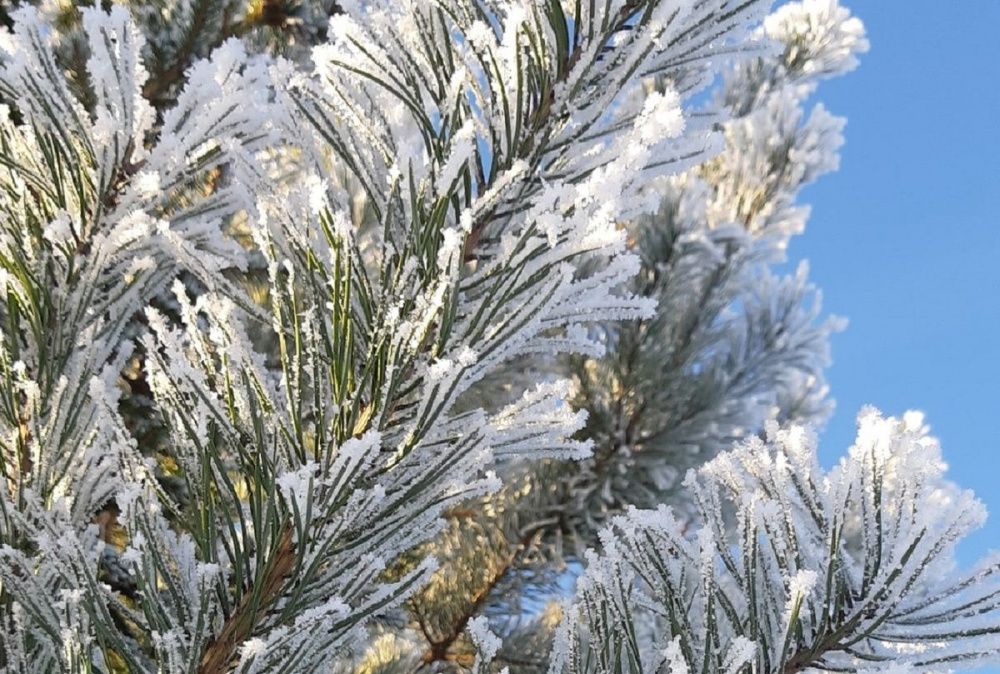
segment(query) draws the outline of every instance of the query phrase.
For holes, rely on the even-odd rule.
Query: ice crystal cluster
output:
[[[772,269],[808,217],[797,190],[836,165],[843,123],[820,106],[804,111],[820,80],[852,69],[867,46],[862,25],[834,0],[803,0],[772,9],[766,0],[361,0],[353,2],[146,0],[90,6],[47,0],[0,13],[0,177],[0,667],[6,672],[304,673],[334,671],[760,672],[929,670],[994,656],[1000,622],[995,564],[963,580],[949,568],[954,543],[984,517],[978,502],[943,480],[939,450],[915,415],[899,421],[864,412],[858,443],[830,474],[817,469],[812,430],[831,409],[823,376],[834,319],[824,319],[804,267],[789,277]],[[527,607],[582,568],[575,596],[529,620]]]
[[[886,418],[870,408],[860,414],[857,441],[831,472],[817,467],[814,435],[803,427],[768,425],[764,439],[754,437],[690,473],[685,483],[697,505],[695,517],[680,519],[667,508],[627,511],[601,532],[602,552],[588,555],[588,566],[577,585],[576,600],[559,628],[551,672],[630,671],[796,672],[803,671],[923,672],[948,670],[950,662],[974,664],[995,654],[1000,560],[991,558],[967,575],[953,575],[955,542],[983,521],[983,504],[945,479],[939,444],[927,434],[921,414],[909,412],[903,419]]]

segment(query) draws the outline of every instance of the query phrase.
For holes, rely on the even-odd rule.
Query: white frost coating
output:
[[[670,88],[662,92],[653,92],[647,96],[640,113],[636,125],[640,132],[642,141],[647,144],[652,144],[667,138],[676,138],[684,131],[684,121],[681,98],[674,89]]]
[[[736,671],[749,661],[754,671],[778,673],[809,668],[868,670],[870,661],[885,661],[876,671],[925,671],[947,661],[989,661],[997,656],[992,631],[1000,615],[1000,566],[991,559],[967,575],[956,574],[951,563],[958,540],[982,523],[982,506],[969,492],[961,492],[945,479],[938,446],[916,412],[897,420],[866,408],[859,416],[858,440],[838,467],[825,473],[815,463],[815,435],[798,427],[770,427],[766,443],[754,437],[688,476],[697,504],[694,523],[680,523],[666,511],[632,511],[615,519],[602,536],[605,552],[591,557],[562,630],[564,642],[551,672],[611,672],[611,666],[582,667],[578,656],[591,646],[600,652],[614,643],[587,646],[593,635],[630,633],[643,620],[651,620],[667,645],[661,656],[640,650],[629,654],[645,664],[663,656],[676,671],[698,666],[709,649],[726,653],[722,671]],[[622,592],[640,577],[631,598]]]
[[[265,653],[266,649],[266,643],[263,639],[257,638],[251,638],[244,642],[241,647],[241,657],[247,660],[249,660]]]
[[[817,581],[817,572],[810,569],[799,569],[788,583],[788,592],[784,615],[783,623],[788,630],[793,623],[793,615],[797,620],[797,613],[808,598]],[[782,515],[778,511],[776,515]]]
[[[298,512],[304,514],[312,492],[317,466],[314,462],[310,462],[293,471],[285,472],[277,477],[276,483],[285,499],[290,503],[294,504]]]
[[[804,62],[803,69],[807,74],[833,75],[854,69],[858,64],[857,56],[867,51],[869,47],[862,22],[856,17],[851,16],[849,10],[839,4],[838,0],[804,0],[783,5],[764,21],[764,30],[767,36],[777,41],[794,45],[791,60]]]
[[[137,174],[135,179],[136,183],[136,189],[143,198],[149,199],[157,195],[161,188],[160,175],[155,171],[142,171]]]
[[[502,644],[501,639],[490,630],[489,621],[486,616],[479,616],[469,621],[468,631],[476,650],[476,656],[471,670],[477,674],[489,672],[488,666],[495,658]]]
[[[603,334],[607,357],[588,360],[580,373],[585,408],[590,411],[600,464],[584,466],[571,482],[580,500],[584,533],[630,503],[650,508],[663,501],[683,503],[691,497],[681,482],[685,472],[773,420],[821,424],[833,408],[823,371],[830,360],[829,336],[845,324],[840,319],[823,317],[821,295],[809,282],[805,265],[783,277],[773,267],[782,261],[790,239],[803,230],[810,210],[798,202],[800,190],[823,173],[836,168],[844,123],[818,106],[808,110],[809,96],[826,73],[805,65],[828,57],[851,14],[838,10],[834,21],[811,25],[801,21],[771,36],[777,43],[748,62],[735,64],[725,72],[723,85],[701,115],[689,115],[679,141],[689,140],[697,129],[705,137],[720,113],[722,134],[705,142],[720,144],[721,152],[678,175],[654,179],[657,212],[624,225],[629,244],[643,253],[641,276],[632,285],[656,305],[654,318],[639,327],[625,326]],[[640,116],[648,98],[639,90],[622,102]],[[566,332],[581,342],[592,329],[582,326]],[[551,216],[541,224],[558,236],[559,222]],[[849,42],[852,58],[863,50],[863,40]]]
[[[465,167],[472,157],[475,146],[475,130],[473,122],[470,118],[455,132],[451,140],[447,158],[439,171],[437,178],[439,195],[445,195],[451,192],[461,170]]]
[[[675,636],[663,651],[664,663],[668,668],[669,674],[689,674],[690,671],[684,658],[681,648],[681,640],[680,636]]]
[[[724,662],[722,671],[726,674],[736,674],[744,669],[747,664],[753,662],[757,645],[752,641],[744,637],[736,637],[730,645]]]
[[[761,66],[754,30],[768,3],[738,0],[563,3],[566,21],[552,4],[502,0],[381,0],[347,3],[309,63],[269,62],[231,39],[184,71],[174,105],[156,114],[141,94],[148,78],[141,54],[176,56],[195,17],[192,1],[164,8],[165,33],[145,39],[124,7],[82,9],[93,111],[78,102],[53,53],[52,8],[15,10],[13,32],[0,34],[0,92],[12,107],[0,109],[0,249],[5,323],[0,329],[0,434],[6,475],[0,495],[0,578],[9,610],[0,619],[6,664],[25,673],[108,669],[112,658],[130,671],[196,671],[217,656],[216,669],[250,672],[332,670],[365,645],[373,617],[387,624],[437,567],[419,555],[456,511],[493,492],[514,462],[584,459],[595,445],[578,437],[588,417],[570,404],[582,388],[545,372],[527,381],[508,369],[525,361],[547,367],[567,354],[603,355],[618,321],[671,316],[684,323],[704,281],[734,254],[751,261],[777,257],[805,218],[793,199],[799,186],[835,166],[843,123],[819,109],[807,116],[800,109],[816,77],[848,69],[866,45],[861,27],[834,3],[805,2],[775,14],[762,31],[785,46],[780,65]],[[920,419],[888,420],[866,413],[857,446],[832,474],[817,470],[812,435],[778,426],[692,475],[689,482],[703,520],[693,538],[670,510],[630,511],[603,531],[556,643],[552,671],[572,670],[583,639],[630,649],[628,663],[687,672],[789,663],[822,626],[849,614],[875,634],[856,647],[922,668],[926,660],[984,653],[979,607],[993,608],[995,561],[955,591],[914,598],[900,583],[945,577],[954,540],[983,517],[977,501],[940,479],[944,466]],[[695,449],[760,426],[785,399],[823,399],[819,366],[828,329],[815,326],[804,272],[781,280],[748,263],[733,281],[753,288],[739,299],[747,314],[733,321],[719,305],[707,325],[727,327],[724,335],[693,334],[735,369],[756,354],[748,335],[772,336],[786,360],[808,363],[769,388],[748,388],[745,405],[686,429],[683,443]],[[626,224],[659,209],[667,197],[676,205],[678,265],[654,271],[689,284],[664,307],[632,286],[649,270]],[[139,355],[164,440],[141,448],[119,410],[118,377]],[[856,604],[831,613],[822,596],[827,534],[849,541],[836,567]],[[775,653],[784,634],[775,613],[789,592],[803,603],[792,651]],[[482,672],[503,646],[483,617],[468,622]],[[721,72],[720,113],[688,115],[693,93]],[[742,638],[727,632],[727,614],[752,612],[755,633]],[[658,619],[681,610],[692,628],[675,635]],[[627,623],[660,600],[677,602],[648,617],[640,632]],[[622,432],[621,454],[640,457],[643,438]],[[230,280],[234,266],[261,283],[248,294]],[[943,612],[962,632],[954,639],[939,632]],[[694,371],[684,354],[663,352],[663,361]],[[649,480],[666,486],[671,477],[654,466]],[[641,96],[652,78],[671,85]],[[736,516],[734,541],[721,503]]]
[[[245,206],[239,190],[255,191],[253,184],[240,178],[208,194],[203,179],[223,166],[236,170],[237,157],[262,147],[267,113],[261,69],[246,65],[244,53],[215,87],[230,99],[228,109],[192,80],[156,135],[152,133],[156,115],[141,93],[147,78],[142,56],[145,40],[124,6],[114,4],[109,12],[89,7],[81,8],[83,78],[92,97],[90,113],[79,102],[52,50],[58,38],[39,11],[28,7],[14,12],[15,30],[0,38],[0,87],[19,115],[16,127],[7,108],[0,113],[0,136],[5,169],[0,177],[0,257],[19,262],[22,273],[5,275],[4,315],[9,316],[16,300],[19,316],[0,340],[0,360],[6,363],[0,387],[19,404],[0,415],[4,465],[17,466],[0,491],[4,512],[19,510],[1,526],[4,541],[37,539],[35,554],[16,561],[16,569],[32,569],[33,583],[14,579],[13,557],[4,561],[0,579],[6,594],[19,585],[15,622],[0,619],[4,645],[26,638],[31,650],[4,662],[20,672],[107,670],[105,648],[128,655],[132,648],[113,624],[112,613],[121,609],[121,584],[151,587],[148,607],[159,617],[139,630],[164,646],[162,669],[184,671],[191,646],[206,635],[188,629],[200,619],[205,631],[222,623],[216,589],[230,586],[225,552],[208,547],[195,552],[190,534],[171,530],[164,513],[177,507],[157,485],[153,460],[144,454],[120,415],[120,374],[132,358],[137,315],[183,268],[208,287],[230,287],[220,271],[239,264],[245,253],[221,235],[220,222]],[[55,600],[57,588],[87,588],[58,615],[36,605]],[[205,142],[209,134],[222,151],[192,168],[184,154]],[[191,446],[176,447],[178,466],[197,467],[203,453]],[[212,420],[191,408],[185,420],[206,439]],[[129,544],[122,556],[102,541],[121,534],[107,527],[121,523]],[[154,366],[149,373],[152,388],[164,393],[166,375]],[[148,666],[133,659],[126,664],[133,671],[146,671]],[[107,507],[116,501],[121,511],[117,524]],[[170,332],[157,315],[151,322],[164,335]],[[25,635],[60,635],[55,642]],[[160,591],[174,598],[160,604]]]

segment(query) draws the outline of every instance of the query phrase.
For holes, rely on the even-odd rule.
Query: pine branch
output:
[[[505,583],[516,569],[521,558],[530,547],[536,536],[534,531],[521,535],[521,539],[509,547],[507,554],[496,567],[491,577],[480,587],[476,588],[471,596],[462,600],[466,602],[464,609],[448,624],[442,636],[432,634],[421,618],[420,597],[412,601],[415,606],[412,610],[420,622],[421,630],[429,645],[421,660],[425,664],[453,659],[450,653],[453,646],[465,632],[470,620],[480,615],[498,587]],[[463,564],[467,561],[460,558],[456,560],[450,560],[452,564]],[[447,565],[444,572],[448,572]]]
[[[631,671],[666,666],[692,668],[704,662],[721,671],[799,672],[818,667],[838,671],[860,671],[872,663],[902,667],[990,658],[996,653],[986,637],[996,633],[998,566],[992,561],[972,574],[980,584],[974,590],[967,579],[943,572],[959,539],[982,521],[980,504],[944,480],[939,448],[916,413],[898,421],[867,410],[860,416],[858,440],[841,466],[825,475],[816,465],[814,436],[806,429],[769,427],[766,441],[750,440],[692,473],[686,483],[695,495],[701,530],[689,537],[669,510],[633,511],[614,519],[603,535],[605,552],[592,555],[573,606],[562,625],[554,657],[557,672],[612,672],[628,659]],[[950,627],[931,628],[932,622],[956,620],[955,606],[979,606]],[[920,629],[895,623],[916,611],[928,616]],[[635,636],[651,624],[655,637],[647,644]],[[630,635],[629,649],[617,649],[618,635]]]
[[[285,581],[291,574],[296,562],[296,553],[293,540],[293,529],[289,526],[283,530],[274,550],[270,554],[267,567],[259,583],[244,592],[240,601],[219,632],[206,646],[199,662],[198,674],[223,674],[228,671],[240,645],[247,640],[266,613],[270,611],[274,603],[282,594]]]

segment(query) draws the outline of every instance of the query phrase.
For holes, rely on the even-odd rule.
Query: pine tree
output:
[[[0,666],[10,672],[318,672],[454,666],[482,673],[500,666],[551,671],[775,671],[916,667],[991,657],[996,650],[995,564],[966,580],[943,581],[948,550],[982,516],[973,499],[942,482],[938,450],[919,422],[864,415],[858,445],[835,473],[821,474],[806,424],[820,423],[829,408],[822,376],[830,330],[803,272],[784,279],[769,269],[807,217],[794,199],[799,187],[835,165],[842,123],[817,107],[807,119],[802,110],[819,79],[849,70],[866,44],[860,24],[832,0],[804,0],[768,13],[765,0],[479,0],[322,2],[138,1],[122,6],[27,5],[0,16],[13,29],[0,37],[0,457]],[[566,577],[565,564],[586,564],[574,600],[524,629],[516,625],[527,601],[546,598]],[[764,435],[714,459],[680,483],[683,473],[754,432]]]
[[[938,443],[928,435],[921,414],[909,413],[901,419],[885,418],[872,409],[860,414],[858,436],[847,457],[831,472],[820,471],[815,460],[815,437],[802,427],[769,425],[765,440],[754,438],[691,473],[685,483],[698,504],[693,521],[681,521],[667,509],[628,511],[602,531],[603,552],[591,555],[574,603],[560,627],[551,672],[669,671],[768,672],[834,671],[895,672],[946,671],[955,664],[968,666],[997,655],[1000,563],[995,556],[964,577],[953,575],[955,543],[985,518],[983,504],[944,479]]]
[[[687,505],[686,491],[680,486],[686,471],[748,434],[761,431],[767,420],[821,425],[832,405],[823,380],[830,331],[840,326],[835,319],[819,320],[819,294],[807,283],[804,267],[788,278],[775,275],[770,265],[782,261],[789,238],[803,230],[808,211],[794,202],[799,188],[836,166],[843,122],[818,105],[807,116],[802,107],[821,79],[851,70],[867,46],[860,22],[834,3],[792,3],[766,18],[764,29],[777,48],[730,68],[710,102],[695,115],[725,114],[722,149],[706,162],[651,186],[660,201],[656,211],[629,224],[630,245],[641,257],[641,269],[630,287],[636,295],[657,299],[656,315],[648,319],[598,326],[607,352],[602,358],[576,358],[559,366],[575,380],[574,405],[589,412],[583,435],[595,443],[588,459],[517,466],[504,475],[505,488],[475,508],[465,507],[451,513],[449,532],[432,550],[444,564],[429,585],[410,602],[420,659],[442,662],[472,659],[464,627],[473,616],[486,613],[511,640],[497,658],[513,667],[544,663],[550,643],[543,636],[553,624],[548,615],[523,625],[524,601],[533,606],[559,593],[560,569],[577,566],[606,519],[628,506]],[[399,648],[402,663],[415,658],[409,648]],[[525,377],[537,376],[540,365],[533,361]],[[527,644],[518,635],[532,635]]]

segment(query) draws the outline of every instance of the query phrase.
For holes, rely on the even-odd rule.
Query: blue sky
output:
[[[909,408],[921,409],[941,442],[955,482],[972,489],[986,502],[992,514],[990,522],[961,548],[961,560],[967,563],[986,550],[1000,547],[1000,243],[1000,41],[1000,0],[843,0],[866,24],[872,48],[857,71],[822,85],[818,96],[833,113],[848,117],[841,169],[805,190],[801,200],[814,208],[806,233],[791,244],[790,258],[810,260],[812,280],[824,291],[825,310],[848,317],[850,326],[833,340],[834,365],[828,374],[838,411],[821,438],[822,458],[827,465],[844,452],[854,436],[854,415],[867,402],[895,415]]]

